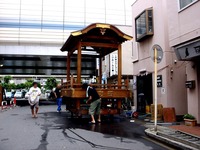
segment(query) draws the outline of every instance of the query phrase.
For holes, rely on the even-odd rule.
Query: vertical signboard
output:
[[[110,76],[117,75],[118,73],[118,55],[116,54],[110,54]]]
[[[157,87],[162,87],[162,75],[157,75]]]

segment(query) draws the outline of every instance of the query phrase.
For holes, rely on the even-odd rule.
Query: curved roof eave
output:
[[[84,34],[88,34],[86,33],[93,29],[98,28],[104,28],[113,30],[117,35],[124,39],[124,41],[131,40],[133,37],[124,33],[116,27],[114,25],[102,23],[94,23],[90,25],[81,30],[76,31],[72,32],[71,33],[69,37],[61,49],[61,51],[66,51],[66,49],[64,48],[66,48],[69,43],[70,45],[71,40]]]
[[[70,34],[73,36],[78,36],[86,33],[91,30],[95,28],[105,28],[113,30],[115,32],[120,36],[127,40],[131,40],[132,38],[132,36],[130,36],[124,33],[116,27],[110,24],[100,23],[95,23],[93,24],[92,24],[81,30],[75,31]]]

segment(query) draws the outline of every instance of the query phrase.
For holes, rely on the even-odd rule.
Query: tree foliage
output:
[[[46,82],[45,89],[49,89],[50,90],[55,87],[56,87],[57,82],[55,78],[53,77],[49,77],[51,78],[48,78]]]
[[[11,76],[5,76],[4,79],[4,83],[7,83],[7,85],[12,78]]]
[[[25,86],[26,90],[27,89],[31,88],[34,81],[35,80],[29,79],[27,79],[25,83],[24,82]]]
[[[27,90],[32,87],[32,85],[34,81],[35,80],[30,79],[26,79],[28,80],[24,83],[17,84],[8,82],[12,79],[11,76],[5,76],[4,79],[4,83],[1,83],[1,84],[7,91],[11,91],[13,89],[27,89]],[[38,82],[38,87],[41,88],[41,84],[39,83]]]
[[[5,89],[8,91],[11,91],[11,89],[16,89],[16,85],[13,83],[3,83],[1,84],[4,88]]]
[[[16,85],[16,89],[25,89],[25,84],[23,83],[18,84]]]

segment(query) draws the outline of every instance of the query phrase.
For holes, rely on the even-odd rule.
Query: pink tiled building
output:
[[[139,110],[142,108],[140,99],[140,95],[143,94],[144,100],[147,105],[153,103],[154,95],[153,88],[154,78],[154,65],[149,54],[154,44],[158,44],[164,52],[163,59],[158,65],[158,74],[159,80],[157,80],[158,84],[158,103],[162,104],[165,107],[175,107],[176,113],[178,115],[183,115],[187,113],[194,115],[200,124],[200,18],[200,1],[196,0],[165,0],[161,1],[149,0],[137,0],[132,4],[133,24],[133,33],[135,40],[133,43],[133,55],[134,59],[133,64],[133,73],[135,77],[135,86],[136,84],[135,93],[136,97],[135,104]]]

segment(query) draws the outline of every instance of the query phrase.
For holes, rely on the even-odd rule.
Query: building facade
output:
[[[199,124],[200,122],[200,20],[197,18],[200,18],[200,1],[196,0],[177,0],[175,1],[171,0],[171,1],[167,3],[167,8],[169,8],[167,12],[168,16],[168,20],[170,20],[168,29],[169,33],[169,44],[170,48],[174,50],[178,59],[180,63],[185,64],[185,69],[186,69],[184,74],[186,75],[185,83],[187,88],[187,97],[186,95],[187,103],[187,111],[188,113],[194,115],[197,120]],[[179,103],[182,104],[178,107],[181,107],[183,103]]]
[[[112,79],[116,79],[111,77],[113,77],[118,75],[118,52],[116,51],[104,57],[102,64],[103,79],[107,78],[107,79],[113,78],[110,80],[112,82],[113,80]],[[133,71],[132,64],[133,59],[132,58],[132,40],[128,41],[127,41],[123,43],[122,44],[122,75],[131,77],[132,78]],[[132,35],[132,26],[117,26],[121,31],[128,35]]]
[[[59,51],[62,45],[73,31],[80,30],[92,23],[96,22],[113,24],[119,27],[120,29],[127,28],[131,29],[131,6],[132,0],[118,0],[117,2],[114,0],[56,0],[0,0],[0,65],[4,65],[0,70],[0,74],[6,75],[7,74],[13,75],[17,74],[32,75],[66,75],[66,59],[67,53]],[[95,63],[95,59],[89,58],[91,59],[86,58],[82,61],[89,70],[84,71],[83,74],[89,75],[95,73],[96,66]],[[71,69],[73,74],[76,74],[76,63],[74,62],[75,58],[72,61]]]
[[[0,0],[0,30],[1,28],[0,37],[0,43],[24,44],[49,45],[57,45],[61,46],[65,41],[68,37],[71,32],[74,31],[79,30],[89,25],[89,24],[97,22],[106,23],[117,25],[131,25],[131,0],[118,0],[117,2],[114,0],[101,0],[103,1],[95,0],[31,0]]]
[[[135,41],[133,41],[133,67],[134,81],[135,105],[137,106],[137,110],[143,112],[145,107],[140,105],[148,104],[149,105],[153,103],[155,95],[154,94],[154,82],[158,82],[157,83],[158,89],[158,103],[163,105],[165,107],[175,107],[176,115],[182,115],[188,112],[188,107],[187,94],[185,86],[185,82],[187,78],[186,73],[186,63],[178,61],[175,53],[170,44],[169,31],[171,20],[168,19],[168,14],[171,9],[169,5],[173,2],[171,1],[160,1],[148,0],[150,1],[142,0],[138,0],[132,4],[133,24],[133,34],[135,38]],[[158,80],[154,81],[154,64],[151,58],[152,47],[156,44],[159,45],[163,51],[163,57],[162,61],[158,65]],[[173,8],[178,7],[177,3]]]

